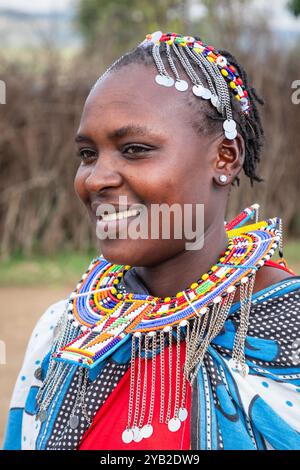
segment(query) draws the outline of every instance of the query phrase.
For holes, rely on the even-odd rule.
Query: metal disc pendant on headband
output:
[[[197,97],[202,97],[204,91],[204,87],[202,85],[198,84],[196,85],[194,85],[192,89],[194,95],[199,96]]]
[[[153,426],[150,424],[145,424],[147,425],[143,426],[140,432],[141,432],[142,437],[146,439],[150,437],[153,433]]]
[[[224,131],[228,132],[229,133],[234,132],[232,131],[236,130],[236,122],[232,119],[226,119],[223,123],[223,127]]]
[[[175,88],[179,91],[186,91],[188,88],[188,83],[184,80],[176,80],[175,83]]]
[[[204,88],[204,90],[202,94],[202,98],[206,100],[210,100],[212,96],[212,95],[211,91],[207,88]]]
[[[122,441],[126,444],[128,444],[132,442],[133,438],[133,433],[131,429],[125,429],[122,434]]]
[[[170,421],[168,423],[168,428],[171,432],[175,432],[179,430],[181,426],[181,422],[179,418],[173,417],[175,418],[170,419]]]
[[[174,80],[172,77],[165,75],[158,74],[155,78],[156,83],[163,86],[170,87],[174,85]]]
[[[220,101],[218,97],[219,96],[213,95],[212,95],[210,99],[211,102],[214,107],[218,108],[220,105]]]
[[[237,134],[237,130],[235,128],[235,130],[231,132],[225,131],[225,137],[230,140],[232,140],[236,138]]]

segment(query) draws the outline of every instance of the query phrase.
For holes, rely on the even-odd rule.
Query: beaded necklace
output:
[[[47,377],[38,397],[40,407],[39,416],[46,420],[46,411],[55,390],[54,384],[60,377],[52,378],[56,367],[60,376],[62,363],[75,364],[82,367],[85,375],[125,342],[132,337],[128,423],[122,435],[123,442],[139,441],[152,435],[153,431],[152,423],[156,374],[155,364],[157,353],[160,352],[161,370],[168,369],[168,378],[175,372],[175,397],[169,396],[167,406],[162,393],[160,399],[160,423],[166,423],[171,432],[176,432],[189,414],[185,404],[187,380],[192,384],[203,361],[204,356],[212,340],[221,332],[234,300],[236,289],[240,287],[240,322],[235,338],[232,356],[230,363],[233,369],[245,376],[248,372],[244,351],[244,345],[247,332],[253,287],[257,270],[273,255],[281,241],[281,219],[275,218],[258,222],[258,204],[248,207],[232,221],[225,225],[228,237],[228,247],[215,265],[196,282],[174,296],[163,298],[126,292],[121,280],[131,267],[112,264],[100,257],[93,261],[70,296],[66,314],[65,325],[60,335],[67,337],[67,341],[59,340],[50,364],[51,377]],[[146,372],[148,360],[152,362],[150,382],[151,394],[148,417],[145,421],[147,383],[141,384],[142,369]],[[185,340],[185,359],[183,371],[180,370],[180,344]],[[177,354],[173,371],[171,347],[175,340]],[[70,418],[70,427],[78,422],[74,409]],[[255,216],[257,222],[241,227],[246,221]],[[161,390],[164,390],[165,373],[161,373]],[[72,331],[72,341],[66,332]]]

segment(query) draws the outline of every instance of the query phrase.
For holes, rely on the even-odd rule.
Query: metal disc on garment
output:
[[[78,428],[79,424],[79,416],[75,415],[73,415],[70,417],[69,424],[72,429],[74,429]]]
[[[181,422],[185,421],[186,420],[188,416],[188,412],[186,408],[180,408],[178,413],[178,417]]]
[[[153,426],[150,424],[145,424],[147,425],[143,426],[140,432],[141,432],[142,437],[146,439],[150,437],[153,433]]]
[[[40,422],[44,422],[46,420],[47,414],[45,410],[41,410],[38,415],[38,420],[39,418]]]
[[[38,380],[42,380],[42,369],[43,368],[39,367],[35,370],[34,375],[34,377]]]
[[[125,429],[122,434],[122,441],[126,444],[128,444],[132,442],[133,438],[133,433],[131,429]]]
[[[131,428],[133,433],[133,440],[136,442],[140,442],[143,438],[143,437],[140,430],[137,426],[135,426]]]
[[[193,86],[192,90],[194,94],[195,95],[199,97],[202,97],[202,95],[204,91],[204,87],[202,85],[198,84]]]
[[[174,432],[178,431],[179,430],[181,426],[181,422],[179,418],[175,418],[175,417],[171,419],[170,420],[168,423],[168,427],[169,431]]]
[[[234,140],[232,139],[236,138],[237,134],[237,130],[235,128],[235,130],[231,132],[225,131],[225,137],[230,140]]]
[[[236,128],[236,122],[232,119],[226,119],[223,123],[223,129],[226,131],[230,133],[234,131]]]
[[[188,88],[188,83],[184,80],[176,80],[175,83],[175,88],[179,91],[186,91]]]
[[[60,333],[61,329],[60,325],[58,325],[60,324],[56,325],[53,332],[53,337],[55,341],[58,337]]]
[[[244,364],[245,375],[244,373],[242,364],[241,364],[235,360],[236,359],[231,358],[228,363],[230,368],[235,372],[236,372],[244,376],[248,375],[249,373],[249,368],[247,364]]]
[[[211,91],[207,88],[204,88],[204,90],[202,94],[203,99],[210,100],[212,96],[212,95]]]

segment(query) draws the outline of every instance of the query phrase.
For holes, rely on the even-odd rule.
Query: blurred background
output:
[[[84,209],[74,195],[73,180],[79,162],[75,154],[73,142],[85,99],[93,83],[111,62],[143,40],[146,33],[159,29],[200,36],[206,42],[233,53],[248,72],[252,84],[266,101],[262,111],[266,141],[259,172],[266,181],[251,187],[247,179],[241,176],[240,188],[233,188],[227,219],[255,201],[260,203],[262,217],[282,216],[284,223],[285,256],[295,272],[300,273],[300,211],[299,206],[300,164],[300,90],[300,45],[300,0],[150,0],[0,0],[0,152],[0,274],[1,318],[0,341],[5,354],[0,360],[0,441],[2,437],[10,397],[30,333],[37,319],[50,304],[68,296],[92,257],[96,255],[95,238]]]

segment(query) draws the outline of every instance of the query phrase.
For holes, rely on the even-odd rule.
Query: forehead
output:
[[[131,64],[122,67],[115,71],[110,72],[98,82],[87,98],[82,115],[81,123],[92,128],[100,120],[102,125],[123,125],[126,119],[141,125],[141,121],[151,123],[158,123],[166,127],[186,123],[190,124],[192,111],[188,103],[188,98],[186,94],[191,92],[189,91],[182,93],[178,91],[173,87],[169,88],[159,85],[155,81],[155,77],[157,73],[154,66],[146,66],[142,64]]]

